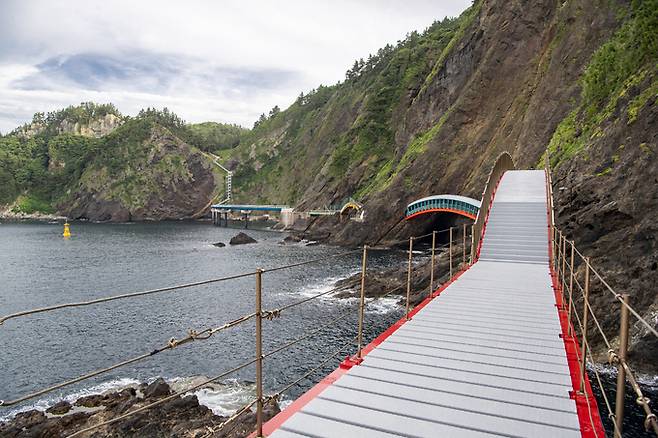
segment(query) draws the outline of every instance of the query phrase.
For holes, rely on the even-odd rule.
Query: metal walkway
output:
[[[549,264],[545,175],[543,171],[507,171],[500,182],[488,220],[479,260],[469,269],[365,356],[362,363],[351,368],[303,405],[298,404],[291,415],[280,424],[270,436],[277,438],[296,437],[378,437],[397,436],[420,437],[469,437],[492,436],[519,437],[580,437],[581,433],[575,403],[569,396],[572,385],[550,275]]]

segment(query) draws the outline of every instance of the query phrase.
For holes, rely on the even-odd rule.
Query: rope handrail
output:
[[[242,278],[255,275],[255,271],[249,272],[194,282],[148,290],[128,293],[103,297],[91,300],[66,303],[21,311],[0,317],[0,325],[2,325],[8,320],[30,315],[68,308],[83,307],[113,301],[122,299],[146,296],[159,293],[167,292],[231,280]],[[264,269],[263,268],[262,273],[273,272],[316,263],[353,254],[361,251],[361,248],[356,249],[311,260],[287,265]],[[413,237],[415,239],[431,236],[435,232]],[[391,245],[408,241],[408,239],[392,242]],[[449,231],[451,228],[437,231],[436,234]]]
[[[407,238],[393,241],[389,242],[385,242],[387,245],[392,246],[404,243],[408,243],[409,239],[412,238],[416,240],[431,236],[434,234],[440,234],[449,232],[451,229],[455,230],[461,227],[451,227],[445,229],[433,231],[432,232],[417,236],[411,236]],[[473,224],[467,224],[467,227],[473,227]]]
[[[311,301],[336,292],[343,290],[348,289],[360,283],[360,279],[350,281],[348,284],[346,284],[317,294],[300,300],[295,301],[291,303],[275,309],[267,310],[263,312],[266,319],[271,315],[276,317],[282,312],[289,309],[306,303]]]
[[[588,391],[583,391],[584,395],[585,395],[588,412],[590,420],[590,424],[593,426],[592,429],[596,437],[598,437],[597,429],[593,417],[591,403],[590,403]],[[581,353],[576,345],[574,349],[578,363],[584,363],[580,360],[582,360]],[[582,334],[584,328],[580,317],[577,312],[574,312],[579,326]],[[585,340],[585,345],[588,345],[586,338]],[[590,351],[589,347],[586,348]]]
[[[601,282],[605,287],[614,297],[618,301],[624,306],[636,317],[638,321],[646,327],[652,334],[658,338],[658,331],[653,327],[631,306],[623,301],[620,294],[615,291],[606,281],[603,277],[592,265],[582,253],[574,246],[575,251],[588,266],[590,270]]]
[[[0,318],[0,326],[7,320],[29,315],[67,308],[82,307],[111,301],[142,296],[194,287],[209,284],[242,278],[255,275],[255,271],[253,272],[243,273],[234,275],[177,285],[149,290],[111,296],[85,301],[66,303],[39,308],[13,313]]]
[[[205,380],[187,389],[178,391],[173,394],[162,399],[116,417],[81,430],[76,432],[68,437],[69,438],[77,436],[83,433],[91,431],[103,426],[111,424],[138,413],[159,405],[191,391],[198,389],[208,384],[216,381],[255,363],[258,358],[254,358],[214,377]],[[331,320],[327,323],[314,330],[308,332],[304,335],[286,343],[265,354],[262,355],[262,359],[270,357],[286,349],[307,339],[316,334],[320,331],[334,324],[350,315],[350,312],[345,312],[338,317]]]
[[[340,348],[331,353],[328,357],[315,367],[305,373],[300,377],[294,381],[290,383],[275,393],[272,397],[278,399],[282,394],[301,382],[303,380],[307,378],[311,375],[319,370],[323,367],[333,359],[352,345],[357,339],[356,335],[354,338],[350,339],[347,343],[343,344]]]
[[[363,249],[358,248],[353,250],[352,250],[319,258],[310,260],[277,267],[271,268],[264,268],[262,271],[263,273],[280,271],[281,270],[288,269],[296,267],[303,266],[328,260],[338,258],[360,252]]]
[[[257,397],[249,403],[245,405],[228,418],[218,425],[213,427],[208,427],[208,432],[200,438],[207,438],[213,436],[216,432],[220,431],[229,424],[234,421],[242,415],[253,407],[258,401]],[[237,425],[235,425],[232,429],[226,432],[225,437],[234,430]]]
[[[587,302],[586,305],[589,313],[592,317],[594,321],[598,331],[607,347],[609,349],[611,348],[611,344],[604,331],[598,319],[589,302]],[[584,289],[578,280],[574,270],[573,281],[580,291],[584,298]],[[565,262],[567,266],[571,267],[569,261]]]
[[[254,399],[249,403],[241,408],[232,415],[217,426],[208,429],[207,433],[200,438],[206,438],[210,437],[238,418],[253,407],[258,401],[258,399]],[[234,430],[237,425],[235,425],[231,430],[226,433],[227,435]]]
[[[600,324],[589,302],[585,302],[584,304],[588,310],[588,314],[592,316],[599,332],[608,348],[608,360],[609,364],[616,363],[624,369],[627,378],[637,396],[637,403],[642,407],[645,412],[645,429],[649,431],[649,427],[653,427],[658,436],[658,426],[656,422],[656,416],[651,410],[649,406],[649,399],[645,397],[635,377],[634,372],[626,360],[615,353]],[[608,418],[612,420],[617,436],[621,436],[618,425],[616,420],[616,416],[613,412],[604,390],[597,370],[593,366],[608,412]],[[590,362],[595,363],[590,346],[586,336],[582,336]],[[585,329],[578,312],[572,312],[575,315],[581,335]],[[574,274],[575,283],[578,288],[584,297],[584,289]],[[576,353],[579,363],[581,363],[581,357],[576,348]],[[579,254],[588,265],[591,270],[591,264],[588,263],[585,257]],[[622,300],[619,300],[630,310],[633,309]],[[571,269],[571,265],[565,260],[565,265]]]
[[[164,398],[108,420],[80,430],[68,436],[67,438],[71,438],[107,425],[113,424],[126,418],[167,402],[180,396],[203,387],[220,379],[243,369],[256,362],[256,358],[254,358],[218,375],[205,380],[186,389],[178,391]]]
[[[154,356],[165,351],[173,349],[178,346],[184,345],[196,340],[204,340],[208,339],[216,333],[235,326],[254,318],[257,314],[253,313],[239,318],[217,327],[205,329],[199,332],[190,329],[187,336],[178,340],[174,338],[170,339],[165,346],[155,349],[149,353],[145,353],[109,366],[60,383],[31,393],[16,399],[8,401],[0,400],[0,407],[12,406],[22,402],[80,382],[114,370],[127,365],[135,363]]]

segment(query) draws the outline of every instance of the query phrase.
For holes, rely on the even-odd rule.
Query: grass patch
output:
[[[551,166],[556,166],[580,153],[587,143],[603,135],[602,124],[612,117],[621,99],[627,96],[630,90],[645,83],[649,75],[656,73],[656,65],[655,61],[658,56],[658,40],[655,36],[655,31],[658,27],[658,0],[633,0],[626,20],[615,34],[595,52],[581,79],[582,88],[580,105],[566,116],[555,130],[548,147],[551,157]],[[642,109],[658,90],[655,79],[628,104],[628,124],[633,123]]]
[[[50,214],[54,213],[54,209],[50,203],[43,199],[34,195],[26,194],[18,197],[12,210],[12,212],[17,213],[31,214],[39,212],[39,213]]]

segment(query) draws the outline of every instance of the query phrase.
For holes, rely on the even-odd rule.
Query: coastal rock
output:
[[[155,397],[166,396],[170,394],[170,389],[168,384],[161,378],[155,379],[155,381],[148,385],[144,391],[145,398],[150,398]]]
[[[72,407],[70,403],[66,401],[61,401],[59,402],[48,409],[45,411],[48,413],[56,415],[62,415],[70,411]]]
[[[229,240],[230,245],[235,245],[246,244],[257,243],[257,241],[248,235],[242,232],[241,232]]]
[[[294,235],[289,235],[285,237],[281,243],[280,241],[280,243],[288,245],[290,244],[294,244],[298,243],[302,241],[301,237]]]
[[[71,404],[65,402],[59,403],[48,410],[48,414],[58,412],[57,416],[49,417],[41,411],[33,410],[17,414],[13,419],[0,423],[0,435],[4,438],[33,437],[54,437],[67,436],[87,427],[106,421],[164,398],[171,394],[171,387],[162,379],[158,379],[149,385],[142,384],[137,392],[133,386],[120,391],[78,398],[73,404],[77,406],[95,407],[88,411],[70,413]],[[182,397],[177,397],[126,418],[116,423],[100,427],[81,436],[85,438],[110,436],[117,438],[137,437],[152,438],[167,436],[187,437],[204,436],[210,428],[217,427],[228,418],[217,416],[208,407],[201,405],[195,395]],[[255,412],[247,411],[237,418],[227,430],[234,428],[230,433],[218,432],[212,437],[245,437],[252,433],[255,427],[256,419]],[[270,419],[280,411],[279,406],[273,401],[264,406],[264,420]],[[139,396],[140,391],[144,393],[144,397]],[[61,411],[68,406],[66,413]]]

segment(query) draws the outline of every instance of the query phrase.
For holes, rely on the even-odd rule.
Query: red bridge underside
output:
[[[462,210],[443,208],[433,208],[435,209],[430,209],[417,212],[409,216],[405,216],[405,220],[408,220],[418,216],[430,213],[446,212],[451,213],[457,214],[475,220],[476,216],[472,214]]]

